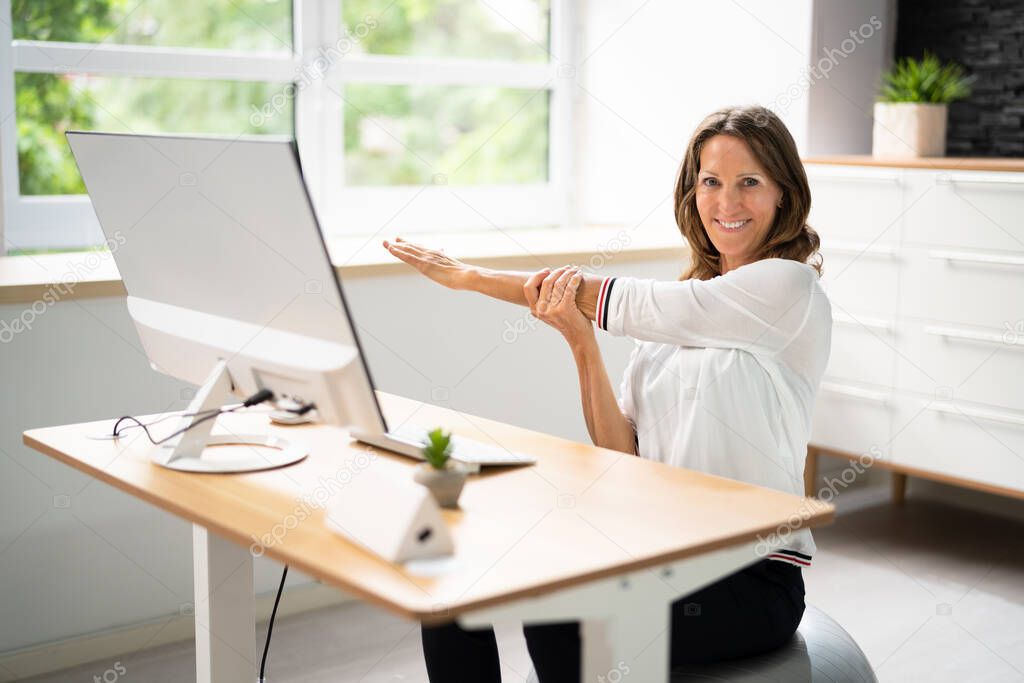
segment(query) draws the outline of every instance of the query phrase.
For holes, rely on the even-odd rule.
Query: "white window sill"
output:
[[[596,270],[617,263],[648,260],[679,259],[681,270],[687,254],[687,248],[675,226],[656,227],[591,227],[576,229],[542,229],[411,235],[410,239],[435,248],[442,248],[453,257],[486,267],[532,271],[573,262]],[[49,303],[69,300],[125,296],[125,291],[110,253],[96,251],[0,257],[0,304],[32,303],[40,300]],[[338,272],[344,279],[412,274],[412,269],[386,252],[380,244],[394,235],[328,239],[332,259]]]

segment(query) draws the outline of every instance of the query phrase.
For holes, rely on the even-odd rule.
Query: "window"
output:
[[[70,129],[246,135],[296,135],[323,228],[331,235],[407,234],[421,230],[485,229],[559,225],[567,219],[569,80],[555,55],[572,55],[565,0],[173,0],[0,0],[0,174],[3,184],[3,234],[9,251],[90,247],[103,240],[63,134]]]

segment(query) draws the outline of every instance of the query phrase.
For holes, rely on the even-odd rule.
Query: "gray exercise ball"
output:
[[[673,670],[670,683],[680,683],[696,681],[725,681],[745,683],[878,683],[875,675],[865,655],[850,635],[834,620],[819,609],[808,605],[795,635],[788,644],[769,654],[706,665],[682,667]],[[531,672],[528,683],[537,683],[536,673]]]
[[[819,609],[808,604],[796,633],[791,641],[780,649],[764,655],[706,665],[676,668],[672,673],[671,683],[717,680],[750,683],[784,682],[835,683],[876,683],[877,679],[865,655],[850,635],[834,620]]]

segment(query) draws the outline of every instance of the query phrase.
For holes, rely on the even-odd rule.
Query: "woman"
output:
[[[570,346],[577,366],[587,427],[594,444],[646,458],[802,495],[803,469],[814,401],[831,347],[831,307],[818,282],[821,272],[818,235],[805,223],[810,207],[810,189],[793,140],[782,121],[765,107],[741,107],[714,112],[699,125],[689,143],[675,186],[675,221],[691,250],[691,264],[679,282],[594,276],[570,266],[529,274],[478,269],[406,241],[383,242],[389,252],[447,287],[472,290],[529,307],[534,316],[560,331]],[[809,566],[815,549],[809,530],[801,529],[755,564],[673,604],[670,651],[673,666],[754,655],[776,649],[791,638],[805,610],[802,567]],[[500,681],[499,665],[493,630],[467,631],[453,624],[423,630],[424,651],[431,681]],[[525,627],[527,645],[541,683],[580,680],[580,642],[578,623]],[[614,334],[630,336],[637,341],[616,399],[598,348],[593,325]],[[684,603],[701,605],[699,610],[682,611]]]

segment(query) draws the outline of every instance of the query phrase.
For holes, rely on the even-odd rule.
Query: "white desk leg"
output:
[[[459,616],[458,623],[467,628],[477,628],[505,620],[519,620],[528,625],[578,620],[582,622],[582,681],[589,683],[632,681],[651,683],[669,680],[671,603],[756,561],[755,544],[750,543],[723,549],[613,578],[603,579],[535,598],[528,598]]]
[[[614,616],[589,617],[582,621],[582,681],[600,683],[626,680],[645,681],[667,681],[670,662],[669,640],[670,636],[670,604],[674,597],[665,587],[652,584],[645,586],[636,585],[648,578],[657,581],[652,575],[633,576],[620,601],[611,596],[607,603],[618,603],[614,608]],[[634,592],[633,599],[627,595]]]
[[[253,560],[247,549],[221,538],[198,525],[194,525],[194,580],[197,683],[255,683],[257,675],[255,648],[255,630]]]

